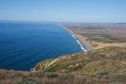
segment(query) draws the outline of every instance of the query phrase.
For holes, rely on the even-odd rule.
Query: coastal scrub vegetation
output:
[[[125,81],[126,75],[126,48],[118,47],[107,47],[105,48],[96,50],[84,53],[80,53],[62,56],[61,56],[57,58],[44,61],[37,64],[35,68],[28,72],[22,71],[4,70],[0,70],[0,84],[126,84],[126,79]]]
[[[0,70],[1,73],[2,71],[2,74],[0,76],[0,84],[126,84],[126,79],[125,81],[126,75],[126,74],[112,73],[104,72],[100,72],[95,75],[91,77],[84,75],[79,75],[67,73],[60,73],[59,75],[59,73],[37,72],[26,72],[14,71]],[[43,75],[38,75],[38,74],[42,74]]]
[[[118,38],[110,35],[99,33],[78,33],[78,34],[83,36],[87,38],[87,40],[92,41],[106,43],[113,43],[126,42],[126,40],[124,39]]]
[[[85,74],[92,75],[96,75],[96,73],[103,71],[105,71],[111,73],[125,73],[126,71],[125,66],[126,68],[126,62],[125,64],[126,58],[126,48],[116,47],[107,47],[105,48],[96,50],[86,53],[81,53],[69,55],[62,56],[51,60],[42,62],[36,65],[35,68],[31,69],[34,71],[52,72],[69,73]]]

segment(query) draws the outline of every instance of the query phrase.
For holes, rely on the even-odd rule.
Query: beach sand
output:
[[[85,37],[73,32],[74,31],[69,30],[67,27],[63,27],[71,34],[74,35],[77,40],[79,40],[83,47],[84,47],[85,51],[92,51],[93,49],[93,48],[88,41],[87,42]]]
[[[114,32],[113,33],[114,29],[113,30],[110,28],[105,28],[108,34],[107,35],[109,35],[114,38],[116,38],[120,41],[121,38],[122,40],[122,42],[117,42],[119,41],[110,43],[108,42],[101,42],[103,41],[98,42],[94,40],[95,41],[87,40],[87,36],[86,38],[83,34],[82,36],[81,33],[87,33],[85,34],[89,33],[89,34],[95,31],[94,30],[96,31],[97,29],[91,30],[93,29],[88,29],[88,32],[87,29],[83,29],[87,27],[82,27],[80,31],[79,27],[73,26],[74,27],[66,26],[65,26],[70,33],[76,37],[87,51],[93,51],[91,50],[101,49],[107,47],[115,46],[116,47],[126,47],[126,41],[123,39],[125,39],[124,36],[125,36],[124,32],[121,31],[124,31],[126,29],[121,27],[119,28],[121,28],[120,31],[120,32]],[[99,31],[96,33],[99,35],[101,35],[101,32],[103,32],[103,29]],[[96,37],[94,36],[92,37],[97,38],[97,35]],[[121,37],[117,37],[120,35],[121,35]],[[119,31],[117,28],[115,29]],[[114,26],[113,28],[115,28]],[[106,35],[106,33],[104,34]]]
[[[74,36],[75,34],[75,36],[81,43],[87,51],[92,51],[94,49],[90,44],[90,42],[86,41],[86,38],[80,35],[75,33]]]

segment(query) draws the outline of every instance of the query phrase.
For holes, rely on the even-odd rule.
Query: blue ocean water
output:
[[[3,22],[5,23],[0,23],[0,69],[4,69],[23,70],[29,70],[34,67],[37,63],[47,59],[54,58],[61,55],[75,53],[84,51],[81,48],[81,47],[77,42],[63,27],[56,24],[46,23],[7,23]]]

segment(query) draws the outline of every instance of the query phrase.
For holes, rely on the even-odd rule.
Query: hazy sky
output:
[[[11,20],[28,21],[52,21],[69,22],[126,22],[126,0],[0,0],[0,20]]]

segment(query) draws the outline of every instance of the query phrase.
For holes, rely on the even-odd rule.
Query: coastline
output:
[[[75,35],[79,40],[86,49],[87,51],[91,51],[94,50],[94,49],[88,41],[87,42],[85,37],[84,39],[84,37],[80,35],[75,33]]]
[[[90,43],[86,41],[84,37],[76,33],[75,33],[66,27],[60,24],[59,25],[65,29],[77,42],[80,46],[81,48],[84,52],[88,52],[93,50],[93,47],[89,44]]]

